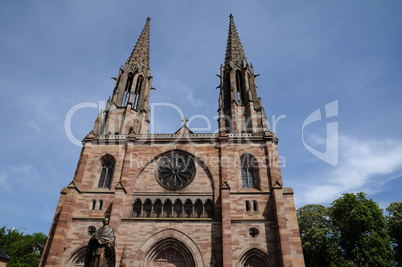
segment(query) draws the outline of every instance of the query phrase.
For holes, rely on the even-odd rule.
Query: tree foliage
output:
[[[298,209],[297,212],[306,266],[395,266],[392,252],[391,239],[387,231],[386,222],[383,212],[375,201],[366,198],[364,193],[355,194],[345,194],[340,198],[332,202],[330,207],[326,208],[321,205],[307,205]]]
[[[35,267],[39,265],[40,260],[40,256],[33,251],[33,247],[35,243],[38,243],[44,245],[46,241],[46,236],[42,233],[35,233],[31,235],[26,235],[22,232],[15,229],[6,229],[6,227],[2,227],[0,230],[0,244],[11,260],[9,261],[7,266],[10,267],[30,266]]]
[[[387,211],[389,213],[386,217],[387,224],[390,236],[394,245],[394,255],[395,261],[397,264],[397,266],[402,266],[402,202],[393,202],[388,206]]]
[[[329,266],[332,252],[331,245],[331,231],[327,208],[322,205],[309,204],[297,210],[297,215],[301,237],[303,246],[303,250],[306,266]]]
[[[343,264],[350,266],[394,266],[390,238],[387,231],[383,212],[375,201],[366,198],[364,193],[355,194],[345,194],[340,198],[331,203],[329,211],[333,227],[339,234],[337,239],[340,249],[337,257],[338,265]]]

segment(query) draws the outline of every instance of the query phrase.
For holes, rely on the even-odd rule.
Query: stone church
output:
[[[62,190],[40,266],[84,266],[86,248],[91,235],[102,226],[102,220],[107,217],[115,233],[116,266],[176,266],[180,267],[241,266],[304,266],[303,256],[292,189],[284,186],[281,173],[277,148],[278,139],[268,128],[267,118],[258,96],[254,68],[247,60],[232,15],[230,15],[229,29],[224,63],[220,66],[220,92],[218,101],[219,133],[194,133],[187,127],[185,117],[183,126],[174,133],[166,134],[148,134],[150,112],[149,102],[153,81],[149,61],[150,18],[146,23],[134,48],[125,64],[119,69],[112,95],[107,102],[105,110],[98,115],[93,129],[83,140],[83,146],[73,179],[69,185]]]

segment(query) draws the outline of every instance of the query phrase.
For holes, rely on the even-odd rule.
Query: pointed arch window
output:
[[[138,106],[139,98],[143,83],[144,79],[145,78],[141,75],[137,77],[136,87],[134,93],[134,98],[133,102],[132,107],[133,108],[137,110],[138,108]]]
[[[114,169],[115,161],[112,155],[106,155],[101,158],[101,162],[102,166],[101,173],[98,185],[98,188],[109,188],[111,183],[112,178]]]
[[[239,105],[245,104],[243,103],[245,102],[244,95],[244,90],[245,92],[243,85],[243,80],[241,76],[241,72],[240,71],[236,71],[235,76],[237,92],[237,101]]]
[[[258,181],[259,183],[258,176],[258,164],[257,159],[253,156],[249,154],[246,154],[241,157],[241,170],[242,184],[242,188],[258,188],[259,186]]]
[[[224,89],[224,96],[223,94],[224,102],[224,108],[225,110],[229,108],[230,107],[231,99],[231,83],[230,76],[229,72],[226,76],[226,87]]]
[[[130,93],[134,77],[132,73],[130,73],[129,75],[128,73],[126,85],[123,94],[121,106],[126,106],[130,97]]]

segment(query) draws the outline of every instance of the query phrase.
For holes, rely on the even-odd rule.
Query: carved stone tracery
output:
[[[187,267],[186,261],[182,254],[177,251],[176,249],[170,248],[169,248],[157,256],[153,263],[153,267]]]
[[[171,152],[161,157],[158,162],[157,167],[155,171],[155,177],[158,183],[163,187],[167,189],[174,190],[178,190],[183,188],[190,184],[194,178],[196,171],[194,160],[186,154],[179,152]]]
[[[261,260],[262,259],[256,256],[253,256],[249,258],[246,262],[244,266],[245,267],[267,267],[265,263]]]

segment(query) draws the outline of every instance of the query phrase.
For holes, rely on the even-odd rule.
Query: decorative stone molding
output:
[[[257,247],[253,247],[243,252],[238,261],[236,265],[236,267],[252,266],[280,266],[267,251]]]
[[[133,266],[144,267],[151,266],[158,255],[163,251],[169,247],[173,247],[180,251],[182,255],[187,261],[187,266],[201,267],[204,266],[204,261],[200,251],[194,241],[182,232],[178,231],[174,229],[167,229],[157,233],[149,238],[140,248],[135,255],[137,255],[132,265]]]

